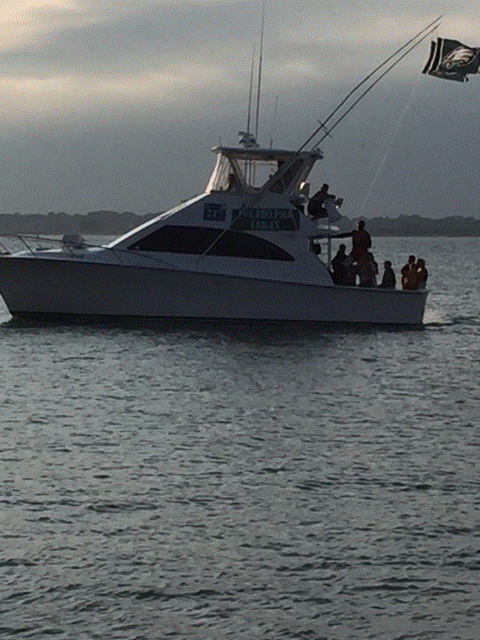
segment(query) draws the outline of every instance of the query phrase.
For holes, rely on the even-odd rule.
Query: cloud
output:
[[[205,0],[112,2],[108,0],[72,4],[58,0],[48,5],[33,1],[23,3],[23,35],[18,46],[4,45],[0,53],[0,76],[39,78],[58,77],[128,77],[145,76],[154,72],[170,75],[186,66],[221,67],[248,76],[251,50],[254,42],[258,45],[261,3],[257,0]],[[275,62],[287,59],[297,70],[306,69],[308,73],[317,68],[331,80],[338,74],[343,78],[351,74],[354,63],[370,64],[425,26],[437,15],[438,9],[433,13],[431,6],[408,2],[379,8],[377,2],[364,1],[360,13],[357,3],[341,0],[330,2],[276,0],[267,4],[265,50]],[[458,16],[453,24],[463,32],[466,24]],[[29,42],[24,42],[27,31],[30,35]]]
[[[162,208],[203,189],[212,162],[208,149],[222,139],[230,144],[237,142],[236,133],[245,127],[252,52],[255,43],[257,58],[262,0],[170,0],[123,2],[108,0],[6,0],[0,6],[0,87],[1,113],[0,168],[4,186],[0,210],[86,210],[98,208],[134,209],[140,212]],[[444,10],[446,14],[438,35],[456,38],[474,46],[480,45],[474,2],[453,6],[435,2],[388,2],[347,0],[267,0],[261,110],[261,141],[288,147],[299,145],[362,77]],[[412,88],[421,82],[418,94],[425,107],[416,113],[414,101],[399,136],[406,145],[393,144],[378,180],[372,215],[388,208],[388,194],[380,195],[384,177],[408,179],[413,202],[400,205],[429,216],[429,202],[435,203],[435,212],[446,215],[452,206],[451,187],[444,188],[446,171],[453,171],[450,184],[463,179],[458,163],[442,169],[431,160],[468,149],[470,167],[478,166],[475,147],[467,142],[475,117],[461,118],[475,98],[480,77],[463,86],[419,76],[429,48],[426,41],[377,86],[324,144],[327,157],[318,169],[318,181],[327,178],[346,199],[346,214],[353,214],[367,193],[391,131],[397,123]],[[473,203],[480,195],[470,174],[465,186]],[[425,167],[421,174],[410,171],[413,164]],[[394,157],[397,148],[408,161]],[[277,95],[279,105],[274,123],[273,116]],[[426,196],[437,184],[434,197]],[[396,202],[402,202],[400,186]]]
[[[48,33],[57,28],[63,28],[68,25],[75,23],[86,8],[64,0],[3,0],[0,6],[0,29],[2,35],[0,49],[6,50],[28,45],[34,36],[42,32]]]
[[[94,109],[97,104],[118,108],[122,98],[127,103],[148,104],[154,101],[166,108],[176,106],[188,113],[195,102],[200,109],[207,107],[209,101],[226,103],[224,95],[230,92],[232,104],[244,98],[249,82],[251,52],[254,42],[258,48],[261,7],[260,0],[186,0],[128,1],[99,0],[95,2],[58,0],[7,0],[0,12],[0,25],[7,30],[19,25],[18,42],[4,41],[0,53],[0,98],[9,98],[13,109],[38,115],[63,110]],[[264,81],[265,98],[271,101],[273,96],[288,93],[302,95],[315,84],[321,93],[323,85],[355,83],[397,47],[431,21],[441,9],[434,4],[413,2],[385,3],[379,11],[378,2],[365,0],[359,13],[358,3],[350,0],[332,0],[319,3],[315,0],[270,0],[266,6]],[[425,55],[420,48],[396,70],[405,77],[418,71]],[[450,19],[460,38],[469,23],[461,12]]]
[[[33,77],[99,75],[103,76],[120,75],[126,76],[141,75],[153,71],[164,71],[193,59],[205,63],[208,59],[212,65],[217,64],[220,54],[224,56],[226,47],[239,42],[239,35],[251,30],[251,25],[241,9],[241,3],[185,2],[137,2],[119,15],[108,2],[104,2],[86,12],[80,12],[75,24],[64,24],[62,29],[58,25],[59,10],[52,10],[43,15],[43,25],[51,24],[52,28],[37,30],[30,43],[17,47],[5,49],[0,53],[0,74]],[[230,47],[230,56],[235,55]],[[69,13],[67,23],[72,17]]]
[[[10,12],[4,10],[3,25],[22,24],[22,34],[16,46],[4,45],[0,53],[0,97],[7,106],[1,118],[13,119],[16,113],[38,117],[77,117],[80,110],[122,110],[129,104],[148,108],[154,101],[160,109],[178,109],[186,114],[223,105],[231,112],[240,101],[245,102],[249,83],[251,53],[254,42],[258,50],[261,4],[258,0],[169,0],[125,2],[77,0],[74,4],[64,0],[9,2]],[[344,0],[332,2],[278,0],[267,3],[263,85],[265,101],[271,102],[275,95],[290,96],[299,101],[313,88],[313,96],[327,86],[357,81],[392,50],[391,44],[425,26],[427,10],[414,4],[405,3],[380,13],[376,3],[365,1],[359,17],[357,4]]]

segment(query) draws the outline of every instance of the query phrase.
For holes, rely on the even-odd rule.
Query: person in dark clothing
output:
[[[415,271],[415,289],[424,289],[428,278],[428,272],[425,266],[425,261],[420,258],[416,260]]]
[[[384,288],[388,288],[395,289],[396,285],[396,280],[394,272],[392,268],[392,263],[388,260],[384,262],[384,271],[381,282],[379,287]]]
[[[352,257],[355,262],[359,262],[361,260],[371,247],[372,243],[370,234],[366,231],[365,227],[365,223],[362,219],[358,224],[358,229],[352,232]]]
[[[410,289],[414,288],[413,285],[415,266],[416,259],[414,255],[410,255],[407,262],[401,270],[401,281],[402,289]]]
[[[313,195],[309,202],[308,207],[308,213],[313,220],[317,220],[323,218],[328,218],[328,213],[324,206],[324,202],[328,199],[333,199],[336,197],[334,195],[328,193],[329,185],[327,184],[323,184],[320,190]]]
[[[331,263],[332,269],[332,277],[335,284],[342,285],[346,285],[351,283],[351,277],[349,273],[349,267],[352,262],[351,258],[346,253],[346,244],[340,244],[338,251]]]
[[[337,234],[332,237],[339,238],[343,238],[352,237],[352,248],[351,255],[354,262],[358,263],[370,249],[372,245],[371,235],[366,230],[364,221],[360,219],[357,230],[350,231]]]
[[[371,252],[366,251],[356,265],[356,271],[359,278],[359,286],[366,287],[376,287],[376,276],[378,273],[378,266]]]

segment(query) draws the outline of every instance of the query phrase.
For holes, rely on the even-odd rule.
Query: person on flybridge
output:
[[[335,200],[335,195],[328,193],[329,185],[327,184],[323,184],[320,190],[315,193],[311,198],[308,205],[308,213],[311,218],[315,221],[324,218],[328,218],[328,213],[324,206],[325,200],[330,199]]]

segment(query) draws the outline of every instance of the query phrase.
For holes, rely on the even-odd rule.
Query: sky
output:
[[[0,213],[84,213],[99,209],[147,213],[162,211],[204,190],[215,159],[210,149],[219,143],[236,145],[239,131],[246,129],[252,56],[257,70],[262,13],[262,0],[1,0],[0,11]],[[333,193],[344,198],[343,213],[349,217],[420,215],[433,218],[455,215],[480,217],[480,108],[480,73],[463,84],[421,75],[429,50],[430,35],[379,83],[321,145],[325,156],[311,176],[312,189],[327,181]],[[266,0],[259,129],[259,141],[265,146],[297,149],[360,80],[404,43],[443,13],[440,25],[432,37],[454,38],[470,46],[480,46],[480,14],[477,1],[456,2],[344,0]]]

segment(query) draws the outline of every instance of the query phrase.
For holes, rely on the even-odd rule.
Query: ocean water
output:
[[[410,252],[426,259],[431,291],[423,330],[337,328],[307,325],[235,325],[163,322],[150,326],[17,322],[0,306],[1,384],[0,475],[0,638],[94,640],[224,639],[249,640],[445,639],[477,640],[480,636],[480,388],[480,316],[479,239],[374,239],[377,261],[392,259],[397,273]]]

